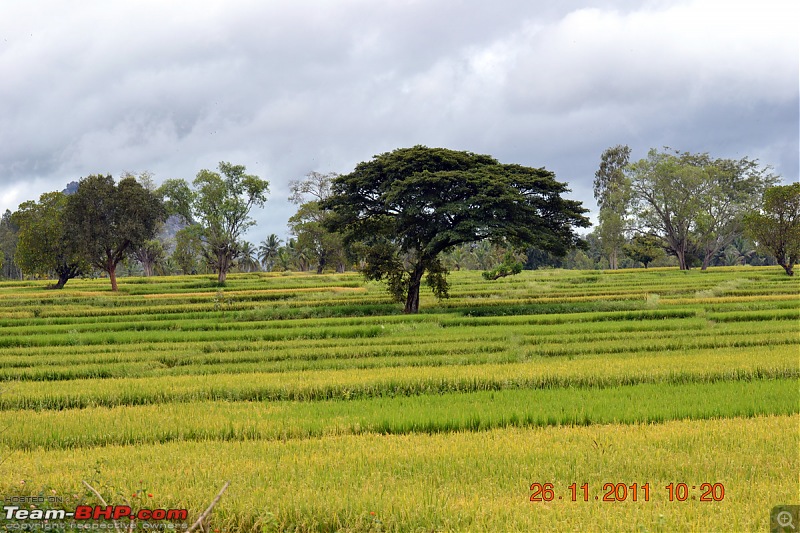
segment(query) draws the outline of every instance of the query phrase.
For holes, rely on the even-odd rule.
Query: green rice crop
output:
[[[536,427],[556,425],[568,426],[617,423],[658,423],[670,420],[745,417],[773,414],[800,414],[797,398],[798,379],[779,379],[683,384],[645,384],[597,389],[579,389],[571,388],[506,390],[372,398],[346,401],[332,400],[309,402],[223,402],[207,401],[140,406],[93,407],[72,411],[66,418],[61,411],[0,411],[0,425],[14,430],[0,434],[0,444],[12,449],[51,449],[116,445],[133,445],[198,440],[268,440],[307,438],[335,435],[370,433],[386,434],[431,433],[486,430],[502,427]],[[163,422],[153,426],[153,419]]]
[[[451,299],[440,301],[424,290],[419,315],[404,315],[378,282],[365,283],[358,274],[231,274],[224,288],[211,275],[119,279],[120,292],[110,293],[107,280],[73,280],[61,291],[44,291],[45,281],[0,282],[0,493],[10,495],[61,494],[73,508],[76,502],[96,503],[79,482],[85,478],[118,504],[146,485],[157,507],[187,507],[197,516],[226,479],[233,483],[211,519],[220,531],[334,531],[745,530],[765,530],[769,507],[796,499],[797,456],[800,416],[800,279],[784,276],[779,268],[734,267],[684,272],[668,269],[591,272],[542,270],[489,282],[477,272],[453,272]],[[589,483],[598,494],[604,483],[651,483],[652,502],[529,501],[531,483],[556,483],[564,496],[570,483]],[[666,501],[665,485],[723,483],[727,494],[720,502]]]

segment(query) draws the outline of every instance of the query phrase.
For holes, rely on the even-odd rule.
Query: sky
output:
[[[288,202],[288,184],[312,171],[346,173],[378,154],[419,144],[492,155],[501,162],[548,168],[572,189],[568,196],[597,213],[591,186],[604,149],[621,143],[631,146],[633,159],[644,158],[650,148],[667,147],[728,158],[755,157],[789,182],[799,181],[799,6],[788,0],[731,1],[417,0],[232,0],[216,1],[110,0],[52,1],[4,0],[0,14],[0,213],[92,174],[152,173],[157,184],[172,177],[192,181],[200,169],[215,169],[221,160],[239,164],[270,183],[269,201],[251,213],[257,223],[245,237],[256,244],[273,232],[286,239],[286,223],[297,207]]]

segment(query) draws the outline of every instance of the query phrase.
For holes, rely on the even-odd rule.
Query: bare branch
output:
[[[224,485],[206,510],[199,516],[197,520],[185,533],[191,533],[199,528],[202,528],[202,523],[207,517],[221,498],[223,494],[228,487],[230,483],[229,481],[226,481]]]

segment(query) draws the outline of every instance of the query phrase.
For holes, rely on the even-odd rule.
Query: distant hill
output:
[[[187,226],[182,216],[177,215],[170,215],[159,232],[156,238],[163,243],[167,255],[171,255],[174,250],[175,244],[175,237],[176,233]]]
[[[61,191],[63,194],[70,195],[76,192],[78,188],[79,184],[77,181],[73,181],[69,183],[68,183],[66,187],[66,188]]]

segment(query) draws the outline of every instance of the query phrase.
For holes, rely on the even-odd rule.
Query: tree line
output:
[[[800,250],[800,184],[778,186],[779,177],[768,168],[746,157],[737,160],[713,158],[707,153],[695,154],[666,148],[662,150],[651,149],[645,158],[630,162],[631,149],[623,144],[604,150],[594,181],[594,195],[599,207],[598,225],[594,233],[611,269],[617,269],[623,255],[645,266],[665,255],[673,257],[681,271],[699,265],[703,271],[713,264],[745,263],[757,258],[758,254],[771,256],[791,276]]]
[[[266,203],[270,183],[247,172],[244,166],[221,162],[215,171],[202,169],[190,184],[180,179],[168,179],[157,187],[150,174],[124,174],[117,183],[110,175],[90,175],[66,192],[47,192],[36,201],[23,202],[15,213],[6,212],[0,221],[2,272],[5,277],[38,276],[57,279],[52,287],[61,288],[71,278],[104,271],[116,291],[118,270],[132,274],[215,273],[221,285],[231,270],[360,270],[368,280],[384,280],[390,293],[412,313],[418,309],[420,287],[424,281],[439,298],[448,295],[448,270],[480,268],[488,280],[518,273],[521,269],[549,266],[618,268],[673,259],[682,270],[698,264],[705,269],[737,245],[742,256],[748,255],[746,238],[762,253],[768,253],[791,274],[800,241],[800,185],[776,186],[777,176],[746,157],[740,160],[712,159],[710,155],[651,150],[647,157],[632,163],[628,146],[616,146],[603,152],[593,188],[599,208],[599,223],[592,233],[581,237],[576,229],[591,226],[581,203],[561,197],[570,190],[547,169],[504,164],[487,155],[417,146],[377,155],[346,175],[312,172],[303,179],[290,181],[290,200],[298,209],[288,222],[291,237],[285,242],[273,233],[256,246],[241,238],[254,223],[250,211]]]

